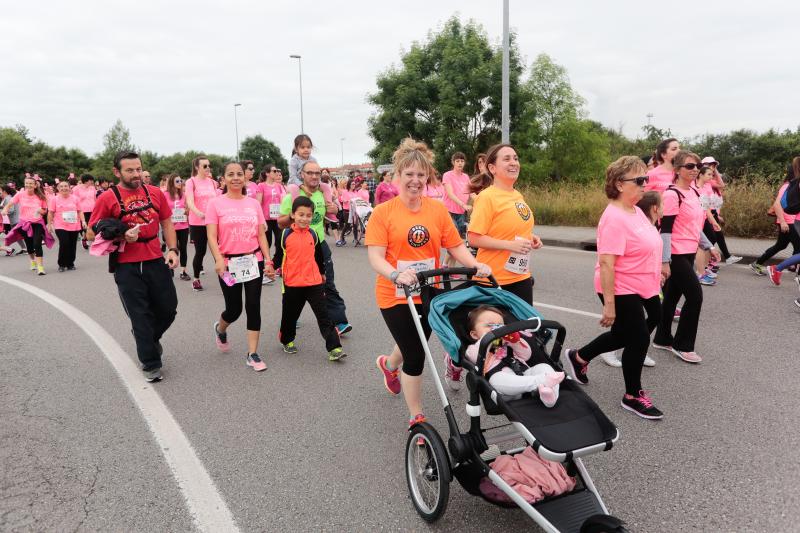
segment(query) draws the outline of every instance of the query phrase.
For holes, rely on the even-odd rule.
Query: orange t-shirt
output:
[[[385,259],[399,271],[403,271],[411,267],[418,271],[439,268],[439,259],[442,246],[447,249],[456,247],[463,242],[447,210],[441,202],[423,196],[420,210],[415,212],[408,209],[398,196],[375,207],[367,226],[365,242],[367,246],[379,246],[386,247]],[[376,297],[379,308],[386,309],[406,302],[401,288],[399,293],[396,286],[389,280],[378,274],[376,284]],[[414,297],[415,303],[420,303],[419,297]]]
[[[530,239],[534,226],[534,217],[532,211],[525,201],[521,193],[517,190],[507,191],[500,189],[493,185],[479,193],[475,200],[467,232],[479,234],[502,240],[513,240],[517,237]],[[477,260],[491,267],[493,275],[500,285],[506,285],[530,278],[529,256],[517,256],[506,250],[496,250],[478,249]]]

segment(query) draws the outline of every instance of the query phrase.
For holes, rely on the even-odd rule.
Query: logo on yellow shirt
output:
[[[415,225],[410,228],[408,235],[408,241],[409,245],[415,248],[421,247],[428,243],[430,239],[430,235],[429,231],[425,226],[421,225]]]
[[[519,215],[523,221],[528,221],[531,216],[531,212],[529,207],[523,202],[516,202],[515,205],[517,211]]]

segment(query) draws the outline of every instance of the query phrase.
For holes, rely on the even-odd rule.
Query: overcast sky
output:
[[[300,132],[298,65],[288,55],[302,54],[305,129],[316,145],[314,154],[324,166],[340,164],[340,139],[344,137],[344,162],[363,162],[373,143],[367,133],[367,119],[374,111],[366,102],[366,95],[375,90],[375,75],[399,61],[402,51],[454,14],[481,22],[493,43],[502,41],[502,0],[381,1],[150,1],[79,0],[75,1],[5,1],[0,22],[0,126],[26,125],[34,136],[53,145],[76,146],[92,155],[101,149],[103,135],[119,117],[139,147],[165,154],[192,149],[225,154],[236,153],[233,103],[242,103],[238,110],[239,138],[259,133],[278,144],[288,158],[293,137]],[[800,31],[800,3],[792,0],[659,2],[582,0],[555,2],[511,1],[511,23],[528,66],[542,51],[567,68],[573,85],[587,100],[590,117],[635,137],[651,112],[654,124],[682,136],[738,129],[796,128],[800,123]]]

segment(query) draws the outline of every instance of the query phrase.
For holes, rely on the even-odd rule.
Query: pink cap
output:
[[[713,156],[706,156],[701,160],[701,164],[705,165],[718,164],[718,163]]]

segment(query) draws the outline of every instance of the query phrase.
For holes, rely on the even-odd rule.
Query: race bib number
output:
[[[254,253],[249,255],[241,256],[229,258],[228,266],[228,270],[235,281],[235,283],[243,283],[257,278],[260,274],[257,258]]]
[[[504,270],[517,274],[525,274],[529,273],[529,264],[530,258],[529,254],[523,254],[511,253],[504,266]],[[515,237],[515,240],[526,240],[523,238],[519,237]]]
[[[417,273],[434,269],[436,265],[436,261],[435,258],[427,258],[429,259],[424,259],[412,261],[406,261],[400,260],[397,264],[397,272],[403,272],[411,268]],[[396,297],[401,298],[405,298],[405,293],[402,286],[396,286]]]
[[[187,223],[187,216],[185,208],[174,208],[171,219],[173,223]]]
[[[62,218],[65,223],[73,224],[78,222],[78,216],[77,211],[66,211],[62,212]]]
[[[269,204],[269,215],[270,219],[277,220],[280,215],[280,204]]]

